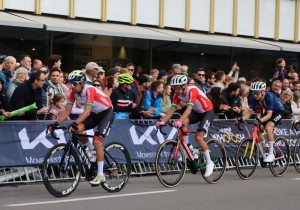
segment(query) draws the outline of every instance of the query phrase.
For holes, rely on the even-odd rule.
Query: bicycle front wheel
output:
[[[43,182],[46,188],[53,196],[58,197],[66,197],[73,193],[77,187],[79,183],[81,175],[81,167],[80,160],[77,153],[73,148],[69,148],[70,145],[64,144],[58,144],[51,149],[45,156],[42,168],[42,174]]]
[[[299,138],[296,142],[294,149],[293,159],[295,168],[300,174],[300,140]]]
[[[174,140],[166,140],[160,147],[157,152],[155,160],[155,168],[157,177],[161,183],[162,184],[167,187],[174,187],[178,185],[180,183],[184,176],[186,168],[186,158],[183,150],[181,146],[178,152],[177,157],[175,157],[176,153],[176,150],[178,142]]]
[[[288,142],[286,138],[280,137],[275,140],[273,150],[275,156],[275,160],[271,163],[269,163],[269,166],[271,171],[274,176],[282,176],[286,171],[289,165],[290,151],[289,143]]]
[[[106,178],[106,182],[105,183],[101,183],[101,186],[107,191],[112,193],[114,192],[118,192],[122,190],[128,182],[131,171],[131,159],[128,151],[125,146],[119,143],[110,143],[105,147],[104,156],[104,173]]]
[[[208,177],[206,177],[204,176],[205,172],[205,167],[200,170],[203,177],[207,182],[212,184],[215,183],[219,182],[224,175],[225,171],[226,171],[227,159],[226,151],[223,145],[219,140],[215,139],[210,139],[207,143],[208,147],[210,151],[210,155],[211,159],[214,163],[214,170],[212,175]],[[203,155],[202,155],[199,160],[201,161],[200,164],[204,161],[203,159]]]
[[[246,179],[244,180],[251,178],[256,170],[259,158],[259,152],[256,144],[252,138],[247,138],[243,140],[242,140],[238,147],[235,158],[236,170],[241,179]]]

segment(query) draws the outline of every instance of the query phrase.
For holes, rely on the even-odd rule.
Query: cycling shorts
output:
[[[205,134],[207,134],[210,124],[213,120],[214,116],[214,111],[212,108],[212,110],[202,113],[198,113],[194,111],[193,110],[189,116],[189,124],[194,124],[198,122],[199,122],[197,131],[202,132]]]
[[[285,111],[276,111],[278,112],[274,112],[273,111],[272,116],[268,121],[262,123],[263,127],[264,126],[269,122],[270,122],[270,121],[274,123],[275,126],[277,126],[285,115],[285,113],[284,115]]]
[[[85,127],[85,130],[93,129],[94,127],[98,126],[95,135],[96,135],[100,137],[104,140],[104,139],[108,133],[114,120],[114,113],[112,108],[109,108],[97,114],[92,112],[91,112],[89,116],[83,123]]]

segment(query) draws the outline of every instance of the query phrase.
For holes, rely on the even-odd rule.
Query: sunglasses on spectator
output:
[[[105,73],[103,72],[99,72],[98,75],[103,75]]]
[[[135,70],[133,69],[127,69],[132,72]]]
[[[43,74],[48,74],[50,72],[47,70],[41,71]]]
[[[196,75],[205,77],[205,74],[198,74]]]
[[[97,83],[94,83],[93,86],[96,87],[100,87],[101,85]]]

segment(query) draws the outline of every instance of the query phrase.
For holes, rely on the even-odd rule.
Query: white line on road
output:
[[[291,180],[299,181],[300,179],[300,178],[292,178]]]
[[[44,202],[24,203],[16,204],[5,205],[7,206],[14,207],[23,206],[40,205],[50,204],[57,203],[64,203],[71,202],[88,200],[92,200],[108,198],[124,197],[141,195],[154,194],[163,193],[174,192],[178,190],[164,190],[162,191],[154,191],[146,192],[134,193],[115,195],[103,196],[84,198],[80,198],[64,200],[46,201]]]

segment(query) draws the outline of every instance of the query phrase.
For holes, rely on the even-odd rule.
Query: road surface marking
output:
[[[292,178],[291,180],[299,181],[300,179],[300,178]]]
[[[144,195],[153,194],[163,193],[174,192],[178,190],[164,190],[162,191],[153,191],[147,192],[133,193],[116,195],[100,196],[96,197],[82,198],[71,199],[63,200],[58,200],[41,202],[25,203],[15,204],[5,205],[8,206],[13,207],[24,206],[41,205],[57,203],[63,203],[80,201],[101,199],[108,198],[124,197]]]

